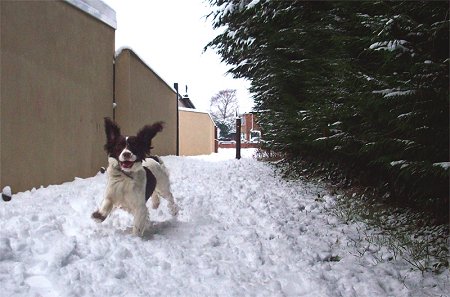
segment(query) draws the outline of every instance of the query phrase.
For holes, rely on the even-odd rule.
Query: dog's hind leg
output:
[[[177,216],[177,215],[179,211],[179,206],[175,203],[174,198],[170,190],[170,186],[167,186],[160,189],[159,188],[161,196],[165,198],[167,200],[170,213],[173,216]]]
[[[173,197],[171,193],[169,191],[170,198],[166,200],[170,201],[169,202],[168,205],[170,212],[172,216],[177,216],[179,211],[179,207],[175,202]]]
[[[149,217],[147,208],[144,203],[144,205],[142,206],[137,208],[137,209],[134,214],[134,218],[133,235],[137,235],[142,237],[145,231]]]
[[[156,191],[154,191],[151,197],[152,203],[152,207],[153,209],[157,209],[159,207],[160,203],[160,198]]]

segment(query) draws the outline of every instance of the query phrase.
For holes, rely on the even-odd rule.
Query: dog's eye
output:
[[[116,146],[114,149],[114,154],[115,156],[119,156],[120,154],[123,150],[123,148],[119,146]]]
[[[119,150],[123,150],[126,146],[126,142],[124,139],[122,142],[122,140],[118,142],[115,146],[116,149]]]
[[[126,146],[126,142],[125,138],[120,138],[115,144],[113,150],[113,157],[118,157],[123,150]]]
[[[127,141],[128,143],[128,145],[135,145],[137,141],[135,137],[129,137]]]
[[[138,140],[134,137],[129,137],[127,141],[127,144],[130,149],[135,152],[136,152],[140,149],[138,149],[139,145]]]

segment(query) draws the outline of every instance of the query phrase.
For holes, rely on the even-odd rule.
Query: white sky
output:
[[[210,21],[204,18],[210,11],[209,4],[203,0],[102,0],[116,11],[117,24],[115,48],[130,47],[141,58],[172,87],[175,82],[179,83],[180,94],[185,95],[185,85],[188,85],[188,95],[198,110],[209,110],[209,99],[222,89],[236,89],[241,112],[252,111],[253,101],[248,91],[249,81],[233,79],[230,74],[225,76],[228,66],[220,61],[220,57],[212,50],[203,53],[203,48],[217,34],[212,28]]]

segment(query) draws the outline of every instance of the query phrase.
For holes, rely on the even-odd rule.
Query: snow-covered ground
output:
[[[223,150],[217,154],[193,157],[168,156],[163,159],[170,171],[173,193],[181,208],[178,219],[171,219],[163,199],[159,210],[151,210],[152,229],[142,238],[131,235],[132,217],[121,210],[117,210],[101,224],[94,223],[90,216],[102,199],[106,178],[102,173],[89,178],[15,194],[10,202],[0,201],[0,296],[238,296],[448,296],[450,280],[448,270],[439,275],[410,271],[410,267],[400,259],[379,263],[373,258],[384,250],[371,251],[361,256],[356,253],[350,243],[361,226],[343,224],[325,209],[332,205],[334,200],[321,185],[303,182],[288,182],[275,175],[270,166],[251,158],[252,151],[244,151],[242,160],[234,160],[234,150]]]

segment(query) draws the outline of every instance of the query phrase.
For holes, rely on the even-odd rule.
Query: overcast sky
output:
[[[172,87],[175,82],[179,83],[180,94],[185,95],[185,85],[188,85],[188,93],[196,108],[202,110],[209,110],[209,102],[211,97],[223,89],[237,89],[237,94],[240,106],[240,112],[250,111],[254,105],[248,90],[249,85],[247,81],[234,79],[229,75],[225,75],[228,66],[220,62],[220,58],[212,49],[203,53],[204,46],[213,39],[217,32],[213,30],[210,21],[204,17],[210,12],[209,4],[203,0],[102,0],[116,11],[117,24],[116,37],[116,49],[123,47],[129,47]]]

